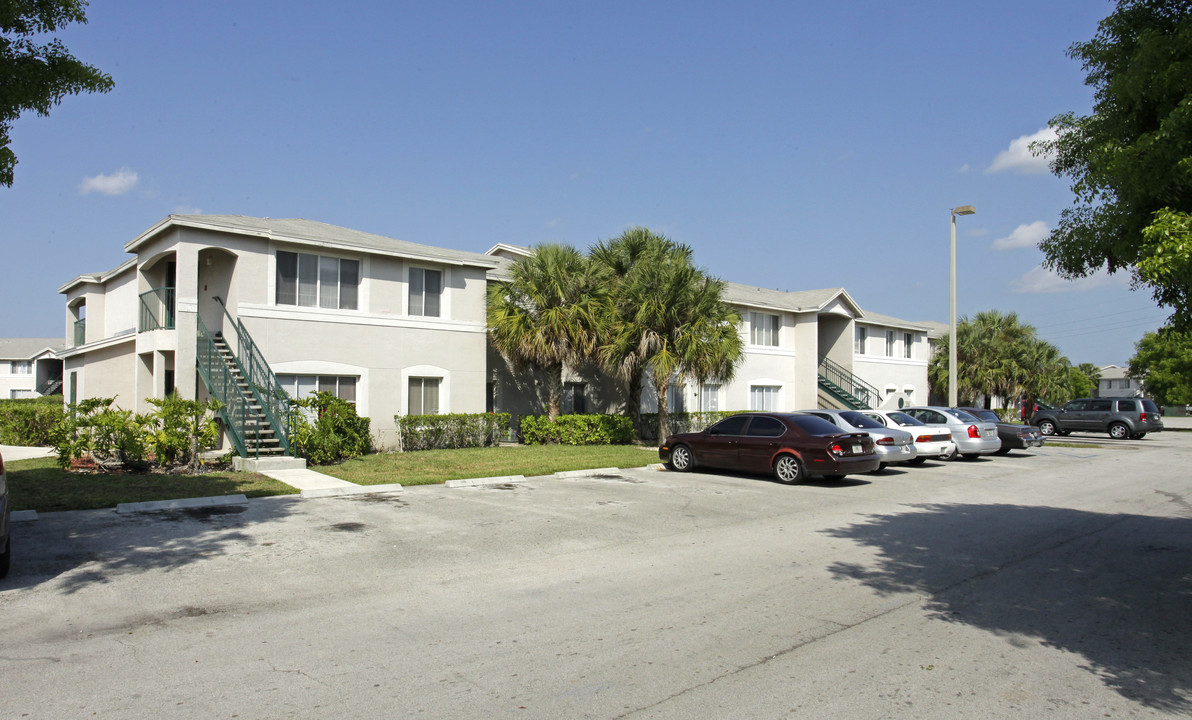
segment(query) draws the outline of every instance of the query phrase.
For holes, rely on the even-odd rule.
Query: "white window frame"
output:
[[[885,357],[895,357],[895,330],[886,330],[885,347]]]
[[[443,317],[446,279],[446,270],[439,268],[416,266],[410,266],[406,272],[407,286],[407,315],[421,317]],[[428,294],[426,290],[426,277],[428,273],[436,273],[438,277],[438,288],[435,294],[435,313],[426,312]],[[415,294],[415,274],[420,276],[418,283],[421,287],[418,295]],[[418,301],[416,307],[415,300],[416,296]]]
[[[855,326],[854,349],[854,354],[859,355],[867,355],[868,328],[863,326]]]
[[[780,336],[781,320],[780,316],[775,314],[750,311],[750,345],[764,347],[778,347],[780,343]]]
[[[274,256],[274,277],[273,300],[275,306],[359,311],[360,307],[363,263],[361,259],[302,252],[296,250],[276,249]],[[293,302],[282,301],[283,286],[281,257],[282,253],[295,256],[293,287]],[[303,302],[303,269],[310,267],[313,262],[313,275],[308,280],[313,282],[313,293],[307,302]],[[345,264],[355,264],[355,283],[348,285],[344,284]],[[347,285],[354,288],[352,301],[346,305],[344,289]],[[334,269],[334,287],[330,284],[327,270]],[[288,277],[284,285],[290,285]]]
[[[913,359],[914,338],[914,334],[909,332],[903,332],[903,355],[904,359]]]
[[[9,362],[10,368],[10,374],[15,375],[32,375],[33,362],[26,360],[13,360]]]
[[[408,415],[434,415],[443,414],[442,410],[443,378],[439,377],[429,377],[412,375],[407,378],[406,387],[407,394],[406,401]],[[426,389],[431,382],[435,390],[434,395],[434,412],[426,412]],[[413,386],[416,382],[420,386],[417,412],[414,408],[414,399]]]
[[[714,412],[719,411],[721,384],[701,384],[700,391],[700,411]]]
[[[750,397],[749,402],[751,411],[764,411],[773,412],[778,411],[780,406],[781,390],[781,385],[771,385],[755,384],[750,386]]]

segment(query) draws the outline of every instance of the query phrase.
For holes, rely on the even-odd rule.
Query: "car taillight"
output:
[[[1139,421],[1146,421],[1147,419],[1147,414],[1145,411],[1140,413],[1139,417]]]
[[[838,443],[832,445],[829,450],[829,452],[835,455],[841,456],[845,454],[844,448]]]
[[[875,444],[881,445],[888,446],[895,445],[893,437],[884,437],[877,440]]]
[[[968,428],[968,436],[971,438],[978,439],[981,437],[979,428],[975,425],[970,425]]]
[[[923,435],[915,438],[915,442],[919,443],[923,443],[932,442],[933,440],[932,435]]]

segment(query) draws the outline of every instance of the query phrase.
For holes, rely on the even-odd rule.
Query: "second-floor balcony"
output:
[[[140,315],[138,325],[138,332],[145,332],[160,329],[175,329],[175,287],[164,287],[150,290],[140,295]]]

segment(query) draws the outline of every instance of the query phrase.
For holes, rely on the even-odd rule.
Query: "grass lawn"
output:
[[[436,450],[402,453],[373,454],[337,465],[313,467],[319,472],[361,485],[397,483],[409,485],[441,483],[447,480],[516,475],[533,476],[551,474],[555,472],[610,467],[639,467],[659,461],[656,448],[635,446],[508,446],[451,450]]]
[[[300,491],[290,486],[255,473],[217,472],[200,475],[128,474],[113,473],[89,474],[72,473],[59,468],[54,457],[5,462],[12,510],[32,509],[41,512],[104,508],[113,508],[120,503],[240,494],[250,497],[295,494]]]

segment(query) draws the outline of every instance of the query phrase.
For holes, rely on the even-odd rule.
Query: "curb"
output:
[[[218,506],[248,504],[248,500],[244,494],[182,499],[163,501],[152,501],[117,504],[116,512],[122,514],[130,513]]]
[[[15,522],[34,521],[38,519],[38,515],[36,510],[21,510],[19,511],[12,511],[10,515],[10,522]]]
[[[371,485],[344,487],[311,489],[302,491],[300,495],[301,499],[308,499],[370,494],[391,493],[402,490],[402,484],[385,484],[383,485]]]
[[[471,479],[449,480],[444,483],[445,487],[451,488],[480,486],[511,483],[524,482],[526,478],[521,474],[516,476],[510,476],[494,477]]]
[[[619,472],[620,468],[601,468],[570,471],[562,471],[554,473],[554,477],[559,478],[576,478],[585,477],[596,474],[607,473],[612,473]]]

